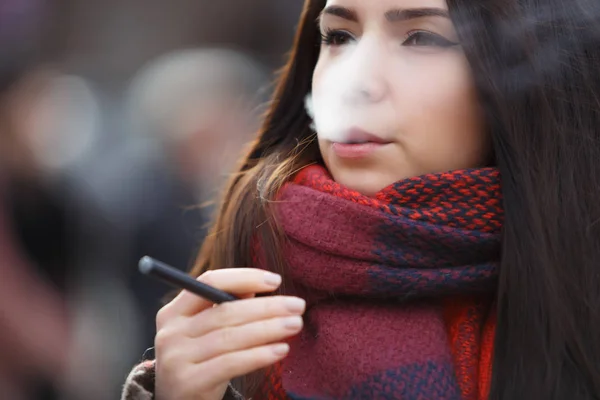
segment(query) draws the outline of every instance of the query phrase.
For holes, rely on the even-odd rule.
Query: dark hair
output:
[[[477,86],[494,146],[495,159],[502,175],[505,216],[502,255],[497,300],[498,313],[491,399],[600,399],[600,209],[600,71],[600,42],[596,26],[600,26],[600,3],[592,0],[447,0],[451,16],[457,28]],[[193,273],[197,275],[210,268],[252,265],[252,237],[258,233],[270,267],[281,273],[285,272],[278,246],[281,235],[269,209],[271,198],[296,169],[319,160],[319,154],[303,104],[304,96],[310,91],[312,74],[319,52],[316,20],[326,0],[307,0],[289,61],[282,72],[274,98],[259,136],[227,188],[212,234],[203,246]]]
[[[498,297],[498,320],[491,399],[600,399],[600,227],[597,222],[600,217],[600,76],[598,69],[600,58],[600,3],[592,0],[550,0],[488,1],[448,0],[448,5],[465,44],[465,51],[476,79],[502,177],[505,217]]]

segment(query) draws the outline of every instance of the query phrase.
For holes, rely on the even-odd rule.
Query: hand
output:
[[[200,281],[243,298],[238,301],[224,303],[214,307],[212,303],[186,291],[181,292],[175,299],[160,310],[157,315],[157,333],[155,341],[156,363],[156,398],[160,400],[221,400],[231,379],[269,366],[284,358],[289,351],[289,346],[283,340],[299,333],[303,326],[302,315],[305,309],[305,301],[296,297],[278,296],[254,298],[255,293],[267,293],[276,290],[281,283],[281,277],[263,270],[246,268],[235,268],[210,271],[199,277]]]

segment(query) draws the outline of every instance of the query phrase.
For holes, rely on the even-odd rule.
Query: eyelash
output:
[[[433,42],[434,42],[433,46],[445,48],[452,47],[458,45],[458,43],[453,42],[447,39],[440,35],[431,32],[420,30],[416,30],[408,33],[405,40],[402,45],[406,45],[407,42],[414,39],[425,38]],[[418,47],[419,45],[414,44]]]
[[[321,41],[324,45],[329,46],[340,46],[346,43],[336,43],[336,39],[353,39],[352,35],[345,31],[340,30],[326,29],[325,33],[321,33]]]
[[[408,33],[405,38],[402,44],[404,46],[416,46],[420,47],[431,46],[446,48],[458,45],[458,43],[453,42],[437,34],[431,32],[420,30],[416,30]],[[348,40],[354,39],[352,35],[346,31],[329,29],[321,34],[321,42],[327,46],[340,46],[346,44]],[[434,43],[433,45],[406,44],[411,40],[418,40],[419,38],[423,39],[427,39]],[[338,42],[341,40],[345,40],[345,42]]]

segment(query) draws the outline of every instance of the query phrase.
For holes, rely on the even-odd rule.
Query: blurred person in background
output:
[[[2,117],[0,128],[0,265],[2,276],[0,283],[0,303],[2,318],[0,325],[0,365],[0,382],[2,387],[8,389],[12,399],[23,399],[39,395],[31,392],[32,379],[49,382],[60,378],[55,374],[65,371],[67,362],[68,334],[67,308],[64,297],[66,257],[64,223],[64,211],[39,178],[35,162],[22,140],[23,132],[19,123],[25,121],[20,113],[26,111],[15,109],[27,90],[18,85],[2,94],[0,110]],[[51,395],[44,389],[44,398]],[[26,77],[20,84],[26,85]]]
[[[68,368],[70,341],[69,321],[65,297],[68,263],[65,228],[65,211],[62,204],[44,180],[44,173],[30,146],[31,135],[36,131],[36,101],[52,74],[50,70],[41,67],[46,59],[43,37],[47,34],[49,16],[46,2],[24,1],[7,1],[0,4],[0,275],[0,367],[0,383],[2,398],[20,400],[57,398],[57,389],[61,386]]]
[[[128,91],[126,113],[130,122],[131,140],[119,162],[112,163],[107,174],[115,177],[113,185],[122,213],[127,209],[129,255],[125,259],[128,281],[140,314],[142,339],[138,344],[139,356],[154,343],[156,313],[170,289],[139,274],[137,270],[137,262],[143,255],[150,255],[181,269],[188,269],[206,233],[205,226],[210,219],[210,208],[202,205],[215,197],[222,182],[227,177],[244,146],[248,143],[258,126],[260,107],[266,97],[267,75],[262,66],[249,56],[233,50],[218,48],[201,48],[175,51],[162,56],[143,67],[132,81]]]
[[[260,64],[247,55],[233,50],[218,48],[206,48],[175,51],[162,56],[146,65],[134,78],[129,93],[129,115],[131,119],[132,131],[156,149],[154,161],[160,156],[164,160],[167,173],[189,191],[195,203],[212,197],[213,192],[227,176],[243,147],[252,137],[258,127],[259,107],[266,98],[266,73]]]

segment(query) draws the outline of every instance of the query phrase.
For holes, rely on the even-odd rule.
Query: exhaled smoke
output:
[[[305,103],[304,101],[306,111],[312,121],[310,125],[310,127],[313,131],[317,132],[317,130],[316,125],[314,121],[315,117],[314,108],[312,98],[312,94],[309,93],[305,98]]]
[[[342,142],[346,141],[345,132],[356,124],[356,118],[352,118],[350,107],[344,105],[341,99],[344,96],[336,92],[329,92],[326,96],[315,96],[308,94],[305,99],[305,106],[308,114],[312,119],[311,127],[317,134],[319,138],[338,142]]]
[[[349,130],[354,127],[370,130],[387,118],[382,117],[383,113],[388,112],[386,104],[376,104],[371,99],[372,82],[384,78],[379,70],[374,57],[369,47],[348,45],[350,47],[332,63],[328,65],[326,69],[319,78],[317,89],[306,96],[305,103],[306,111],[313,121],[311,127],[317,134],[319,138],[339,142],[349,141],[347,135]]]

